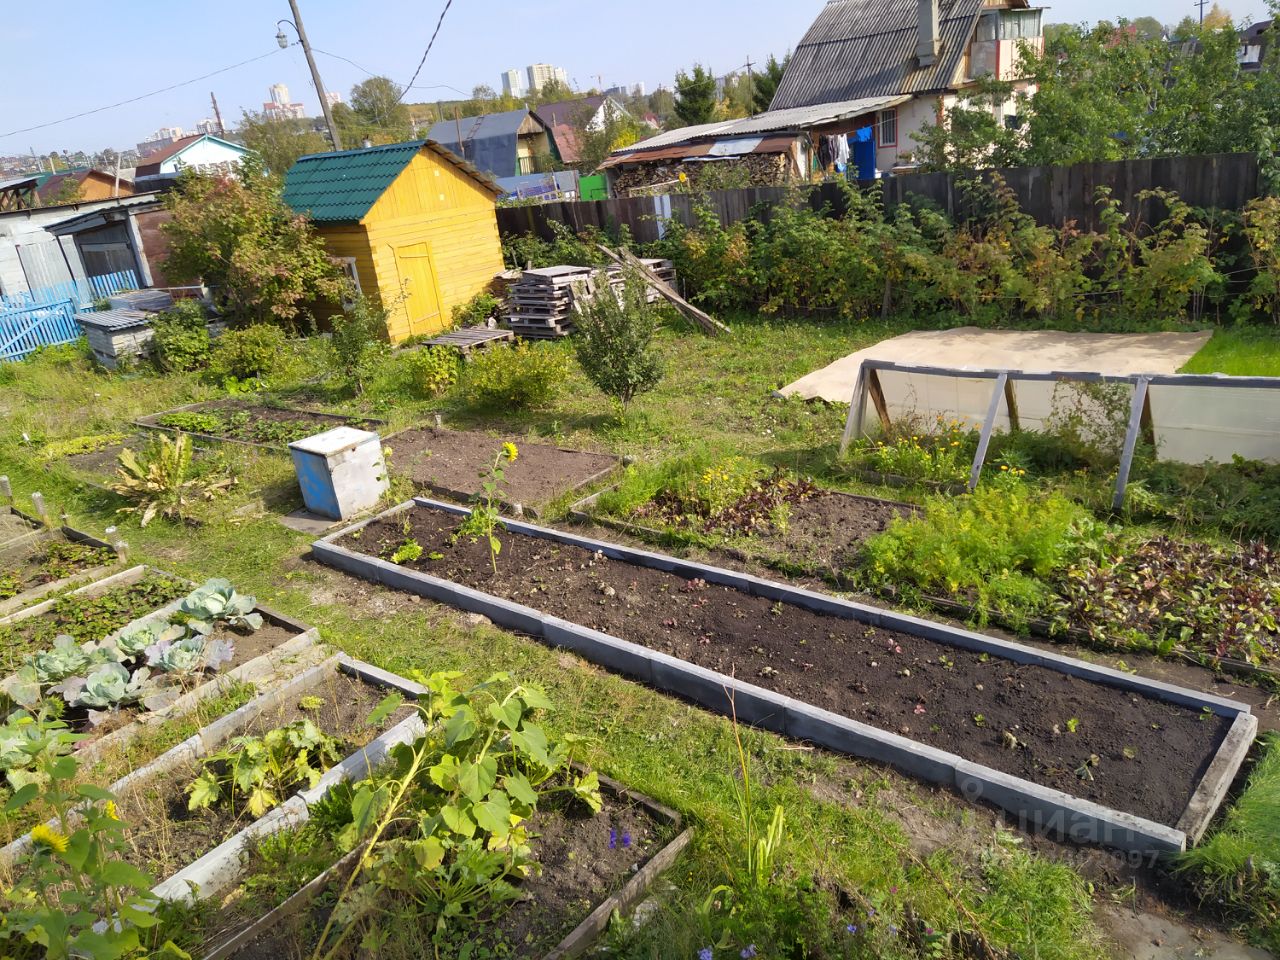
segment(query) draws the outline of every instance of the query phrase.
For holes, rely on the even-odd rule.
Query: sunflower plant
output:
[[[504,442],[495,456],[492,466],[481,474],[481,492],[467,519],[459,527],[455,537],[470,537],[473,542],[484,537],[489,547],[492,567],[496,578],[498,570],[496,561],[502,545],[496,533],[499,528],[505,529],[499,510],[501,486],[505,483],[505,465],[514,462],[518,456],[518,449],[513,442]]]
[[[74,957],[95,960],[131,956],[143,950],[143,932],[157,924],[157,900],[148,893],[154,882],[150,876],[125,861],[125,825],[120,820],[114,797],[105,789],[77,782],[80,762],[70,751],[78,736],[71,733],[64,722],[43,711],[31,716],[33,728],[24,748],[35,758],[31,779],[13,791],[0,812],[0,818],[24,817],[41,821],[31,830],[29,851],[12,888],[0,888],[0,940],[7,945],[0,953],[19,956],[39,955],[58,960]],[[183,952],[169,942],[160,951],[160,955],[183,956]]]

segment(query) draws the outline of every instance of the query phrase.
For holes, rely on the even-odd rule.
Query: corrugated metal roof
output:
[[[870,97],[921,93],[950,88],[983,6],[981,0],[939,0],[940,53],[932,66],[918,69],[915,60],[918,9],[917,0],[830,0],[794,51],[771,104],[771,111]]]
[[[440,145],[428,140],[427,139],[360,149],[311,155],[300,158],[286,176],[283,199],[295,211],[307,214],[316,222],[359,222],[373,205],[421,149],[427,149],[449,162],[497,196],[503,191],[494,181]]]
[[[150,314],[139,310],[123,309],[114,309],[103,311],[75,313],[75,318],[81,326],[93,327],[105,330],[121,330],[148,326],[150,322]]]
[[[663,133],[614,152],[614,157],[642,151],[646,152],[658,149],[701,140],[735,138],[769,133],[777,131],[800,131],[850,119],[900,104],[911,98],[905,95],[893,95],[849,100],[781,110],[771,110],[752,117],[687,127]]]
[[[742,156],[749,153],[754,154],[783,153],[789,151],[798,134],[788,134],[763,136],[757,135],[746,138],[715,139],[698,142],[625,153],[616,153],[601,164],[601,169],[628,163],[651,163],[666,160],[696,160],[714,157],[721,158]]]

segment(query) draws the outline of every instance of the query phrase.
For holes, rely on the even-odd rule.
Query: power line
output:
[[[425,62],[440,31],[444,18],[451,6],[453,0],[446,0],[438,21],[424,53],[410,81],[405,85],[397,102],[403,99],[405,93],[412,88]]]
[[[177,89],[270,57],[281,52],[277,49],[264,54],[160,89],[108,105],[81,112],[77,114],[29,127],[3,133],[0,133],[0,139],[16,135],[39,130],[130,104]]]
[[[346,57],[329,52],[312,46],[313,52],[339,60],[357,68],[366,75],[370,77],[378,76],[366,67],[359,63]],[[449,89],[464,97],[468,96],[467,92],[448,84],[412,84],[404,89],[428,90],[441,89]]]

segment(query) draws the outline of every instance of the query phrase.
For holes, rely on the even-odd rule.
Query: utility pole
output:
[[[210,93],[211,101],[219,137],[225,137],[225,129],[216,96],[213,92]]]
[[[753,65],[749,54],[745,64],[748,75],[749,110],[751,116],[755,115],[754,102],[754,77],[752,69]]]
[[[335,152],[343,149],[337,128],[333,119],[326,88],[321,79],[300,15],[297,0],[288,0],[294,17],[292,24],[296,30],[312,75],[314,85],[320,98],[323,115],[327,124]],[[278,41],[283,33],[277,36]]]
[[[1205,6],[1212,0],[1197,0],[1192,4],[1199,8],[1199,23],[1203,26],[1204,18],[1204,12]]]

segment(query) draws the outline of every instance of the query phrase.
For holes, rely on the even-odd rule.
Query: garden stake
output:
[[[13,498],[10,480],[6,474],[0,477],[0,497],[3,497],[6,502],[12,503]]]
[[[51,527],[52,525],[43,495],[39,492],[33,492],[31,495],[31,501],[34,509],[41,523],[46,527]]]

